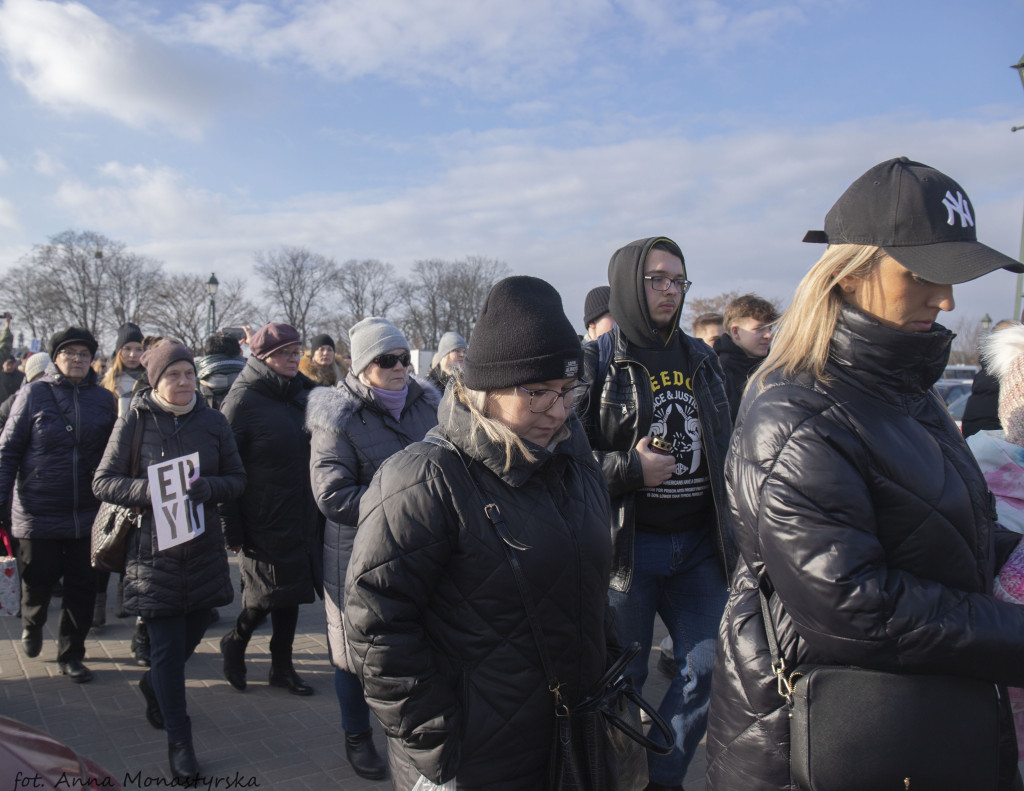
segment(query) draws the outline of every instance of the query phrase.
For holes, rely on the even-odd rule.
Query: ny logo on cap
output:
[[[955,223],[954,213],[960,216],[961,228],[974,227],[974,222],[971,213],[970,205],[967,199],[958,191],[955,198],[952,195],[948,189],[942,203],[946,208],[948,213],[947,224],[953,226]]]
[[[572,378],[577,376],[578,368],[578,360],[574,359],[566,361],[563,378]]]

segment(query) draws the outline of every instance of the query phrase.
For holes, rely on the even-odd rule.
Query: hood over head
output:
[[[666,237],[655,236],[632,242],[616,251],[611,257],[608,268],[608,278],[611,291],[609,301],[609,311],[628,341],[641,348],[663,349],[668,342],[662,338],[653,322],[647,305],[644,276],[644,266],[650,252],[657,243],[661,242],[665,248],[683,262],[683,275],[686,276],[685,259],[678,245]],[[685,301],[684,293],[672,321],[669,341],[678,327],[679,318]]]

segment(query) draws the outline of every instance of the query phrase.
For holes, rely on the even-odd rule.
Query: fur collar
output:
[[[372,400],[372,390],[364,385],[356,378],[351,375],[334,387],[318,387],[311,391],[306,408],[306,428],[308,432],[323,431],[338,434],[342,433],[347,422],[358,412],[364,409],[369,409],[390,419],[390,414],[385,413],[379,405]],[[441,399],[441,392],[426,379],[414,375],[410,376],[407,405],[421,398],[436,411]]]

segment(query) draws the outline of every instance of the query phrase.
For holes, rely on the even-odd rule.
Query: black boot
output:
[[[269,676],[269,682],[270,686],[281,687],[287,688],[291,694],[302,696],[308,696],[314,693],[313,688],[299,677],[290,662],[287,666],[282,667],[272,666]]]
[[[169,743],[168,748],[168,756],[172,777],[177,780],[186,780],[198,776],[199,768],[191,740],[180,743]]]
[[[41,651],[43,640],[43,630],[42,626],[27,626],[23,628],[22,639],[22,645],[25,656],[32,658],[37,657]]]
[[[248,640],[239,635],[236,629],[223,636],[220,642],[220,647],[223,658],[223,671],[225,679],[237,690],[242,691],[246,690],[246,669],[244,659]]]
[[[153,728],[160,730],[164,729],[164,722],[157,698],[150,682],[150,673],[148,670],[141,678],[139,682],[139,686],[144,696],[146,703],[146,718]]]
[[[137,623],[136,630],[131,641],[131,651],[138,664],[146,667],[150,667],[150,643],[147,630],[144,622],[140,620]]]
[[[345,736],[346,756],[355,773],[359,776],[368,779],[380,780],[386,778],[386,770],[385,763],[376,750],[372,738],[372,730],[368,730],[363,733],[354,734],[346,732]]]

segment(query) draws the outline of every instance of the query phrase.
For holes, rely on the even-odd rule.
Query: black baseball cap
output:
[[[1000,268],[1019,273],[1024,272],[1022,263],[977,241],[974,210],[964,190],[956,181],[930,166],[900,157],[877,164],[852,183],[826,215],[824,231],[808,231],[802,241],[816,243],[873,245],[879,247],[903,266],[929,281],[944,284],[956,284],[969,281]]]

